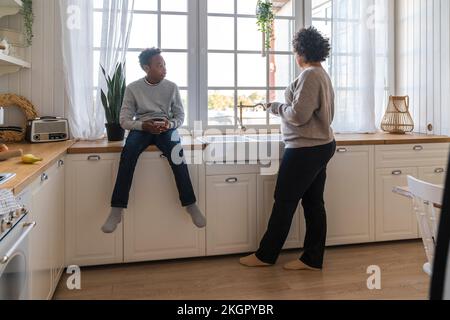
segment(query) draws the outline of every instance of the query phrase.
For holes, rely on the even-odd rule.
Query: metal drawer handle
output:
[[[237,183],[238,182],[238,178],[232,177],[234,178],[230,178],[226,179],[226,182],[229,183]]]
[[[60,167],[64,166],[65,163],[64,160],[59,160],[58,163],[58,167]]]
[[[424,149],[423,146],[417,145],[418,146],[414,146],[413,149],[415,151],[422,151]]]
[[[445,172],[444,168],[436,168],[435,171],[435,173],[444,173]]]
[[[92,156],[88,156],[88,161],[100,161],[101,159],[102,158],[98,155],[90,155]]]
[[[348,149],[346,148],[338,148],[337,151],[339,153],[347,153],[348,151]]]
[[[45,173],[44,172],[41,176],[41,182],[47,181],[49,178],[49,176]]]
[[[1,258],[0,263],[2,265],[7,264],[10,259],[16,250],[21,244],[33,229],[36,225],[36,221],[31,223],[26,223],[22,226],[26,229],[25,230],[17,241],[5,255]]]
[[[392,170],[392,175],[396,175],[397,176],[402,175],[403,172],[400,170],[394,170],[393,172]]]

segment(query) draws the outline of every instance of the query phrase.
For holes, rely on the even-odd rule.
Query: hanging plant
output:
[[[24,19],[24,32],[27,46],[31,46],[32,44],[32,40],[34,36],[33,31],[34,16],[33,9],[32,4],[33,6],[33,1],[31,0],[22,0],[22,5],[21,14],[23,15]]]
[[[271,42],[273,38],[273,28],[275,15],[273,11],[273,3],[269,0],[258,0],[256,13],[257,15],[257,21],[258,29],[263,35],[263,56],[265,51],[271,48]]]

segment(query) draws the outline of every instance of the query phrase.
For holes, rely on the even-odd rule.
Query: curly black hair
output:
[[[304,28],[297,33],[294,38],[293,43],[294,50],[298,55],[303,57],[306,63],[310,63],[321,62],[325,61],[330,55],[331,47],[329,39],[325,38],[317,29],[313,27]]]
[[[142,68],[146,65],[150,65],[151,63],[151,59],[155,56],[159,55],[162,53],[161,49],[153,47],[154,48],[150,48],[143,50],[139,56],[139,61]]]

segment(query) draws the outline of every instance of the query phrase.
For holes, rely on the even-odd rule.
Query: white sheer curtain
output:
[[[134,0],[103,0],[103,7],[101,37],[100,63],[104,68],[107,74],[111,75],[114,71],[118,62],[124,63],[126,60],[126,54],[129,44],[130,34],[132,25],[134,4]],[[106,85],[104,77],[99,66],[93,66],[98,70],[99,82],[96,99],[97,109],[103,109],[101,102],[100,95],[101,89],[106,90]]]
[[[90,140],[103,139],[105,130],[105,117],[103,108],[100,103],[99,99],[94,99],[94,83],[93,78],[94,72],[100,73],[100,66],[94,66],[93,59],[94,46],[93,42],[94,22],[94,1],[88,0],[59,0],[62,25],[61,41],[64,65],[66,90],[69,102],[68,115],[73,137],[77,139]],[[100,62],[104,65],[107,72],[111,72],[117,62],[124,61],[132,22],[132,15],[130,11],[134,5],[134,0],[104,0],[103,5],[101,58]]]
[[[334,83],[336,94],[336,116],[333,126],[336,132],[352,132],[369,133],[376,132],[380,124],[386,105],[386,99],[387,93],[385,88],[389,85],[388,59],[389,27],[389,11],[388,0],[333,0],[332,9],[332,45],[333,49],[331,74]]]
[[[68,115],[71,131],[74,138],[81,139],[97,139],[102,137],[104,133],[103,126],[103,119],[94,104],[93,87],[93,1],[79,0],[59,0],[62,26],[61,39],[65,78],[66,92],[68,96],[69,105],[68,110]]]

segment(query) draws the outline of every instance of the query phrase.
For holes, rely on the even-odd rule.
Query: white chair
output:
[[[408,175],[408,186],[413,198],[414,206],[414,210],[417,216],[420,231],[428,261],[423,267],[424,271],[430,276],[432,275],[432,266],[434,259],[434,254],[437,240],[438,230],[438,225],[440,217],[440,209],[437,208],[442,206],[444,187],[432,184],[422,181]]]

